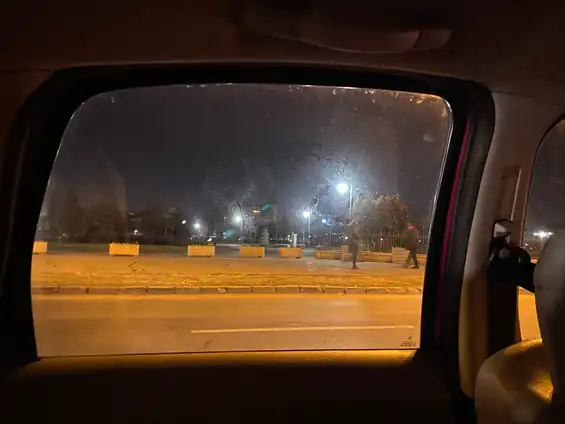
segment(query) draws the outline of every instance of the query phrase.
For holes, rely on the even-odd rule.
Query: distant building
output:
[[[276,224],[277,220],[277,215],[278,209],[277,204],[256,204],[254,205],[244,205],[243,210],[243,215],[250,221],[250,225],[259,228],[268,226]]]

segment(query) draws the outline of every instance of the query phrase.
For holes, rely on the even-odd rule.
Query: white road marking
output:
[[[288,332],[311,331],[355,330],[376,330],[399,329],[401,328],[406,329],[413,329],[416,327],[409,325],[376,325],[374,326],[315,326],[293,327],[275,327],[253,328],[237,328],[215,329],[191,330],[189,331],[193,334],[207,334],[230,333],[244,333],[267,332]]]

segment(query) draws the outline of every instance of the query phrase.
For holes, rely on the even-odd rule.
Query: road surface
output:
[[[335,349],[386,349],[418,346],[419,332],[421,295],[246,295],[111,296],[95,295],[87,296],[35,295],[33,300],[36,334],[39,356],[48,356],[189,352],[256,350]],[[520,299],[520,313],[524,338],[539,337],[533,295],[522,295]]]
[[[107,255],[87,254],[34,255],[32,265],[32,285],[110,286],[201,286],[282,285],[353,286],[368,287],[421,288],[424,277],[424,269],[405,269],[400,266],[389,263],[359,263],[359,270],[351,270],[351,263],[334,260],[318,260],[311,258],[296,259],[246,258],[193,258],[158,255],[150,255],[135,257],[112,257]]]

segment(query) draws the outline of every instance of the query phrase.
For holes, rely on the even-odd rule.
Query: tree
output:
[[[355,211],[353,220],[358,223],[361,234],[365,236],[373,246],[378,236],[387,235],[397,234],[404,230],[408,221],[408,209],[406,205],[401,202],[398,195],[383,195],[379,196],[362,196],[356,203]]]
[[[50,238],[57,238],[62,236],[71,241],[77,240],[84,235],[85,229],[85,208],[80,204],[77,192],[73,189],[69,189],[64,192],[54,185],[48,189],[47,200],[47,220],[50,231]]]
[[[166,211],[162,205],[156,203],[152,203],[145,207],[139,214],[142,221],[142,232],[149,243],[155,243],[164,241],[166,237],[167,226]]]
[[[88,205],[86,209],[86,241],[93,242],[106,242],[125,241],[126,227],[126,220],[116,204],[112,202],[99,202]]]
[[[213,173],[207,174],[202,188],[205,196],[212,205],[213,216],[207,216],[207,221],[222,222],[226,216],[228,221],[233,223],[235,216],[244,217],[244,206],[247,201],[251,199],[254,193],[256,185],[256,180],[251,173],[252,167],[242,161],[240,168],[243,178],[236,178],[228,172],[224,173],[222,169],[214,168]]]
[[[66,234],[69,240],[74,241],[81,237],[84,233],[85,227],[85,210],[79,202],[79,197],[74,189],[69,189],[65,194],[63,201],[63,208],[60,212],[61,216],[61,222],[64,233]]]
[[[64,232],[61,223],[61,215],[63,208],[64,193],[54,184],[50,184],[48,187],[45,201],[46,205],[46,219],[49,230],[49,238],[56,239]]]

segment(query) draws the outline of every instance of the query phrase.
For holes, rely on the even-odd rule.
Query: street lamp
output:
[[[197,221],[196,220],[193,224],[193,227],[196,231],[199,238],[201,234],[200,233],[201,224]]]
[[[303,212],[303,216],[306,220],[307,218],[307,226],[308,224],[307,231],[307,240],[306,245],[309,246],[310,240],[310,230],[311,218],[311,214],[310,210],[304,210]]]
[[[240,228],[240,239],[243,235],[243,227],[244,221],[243,223],[243,218],[242,214],[237,214],[239,215],[235,215],[234,220],[235,218],[235,222],[239,224]],[[242,242],[244,241],[242,240],[241,240]]]
[[[533,234],[534,236],[539,238],[540,240],[540,250],[544,248],[543,247],[545,240],[549,238],[552,234],[553,236],[553,232],[547,231],[545,231],[541,230],[543,231],[534,232]]]
[[[534,233],[534,236],[538,237],[543,240],[550,237],[552,234],[553,236],[553,232],[547,231],[539,231]]]
[[[329,229],[329,246],[331,250],[332,244],[332,221],[325,218],[324,218],[321,220],[322,224],[328,225]]]
[[[349,192],[349,220],[353,219],[352,218],[352,196],[353,186],[344,182],[340,182],[342,183],[337,184],[336,188],[337,190],[340,194],[345,194],[348,190]]]
[[[346,183],[342,183],[344,182],[340,183],[336,186],[337,190],[340,194],[345,194],[349,189],[349,185]]]

